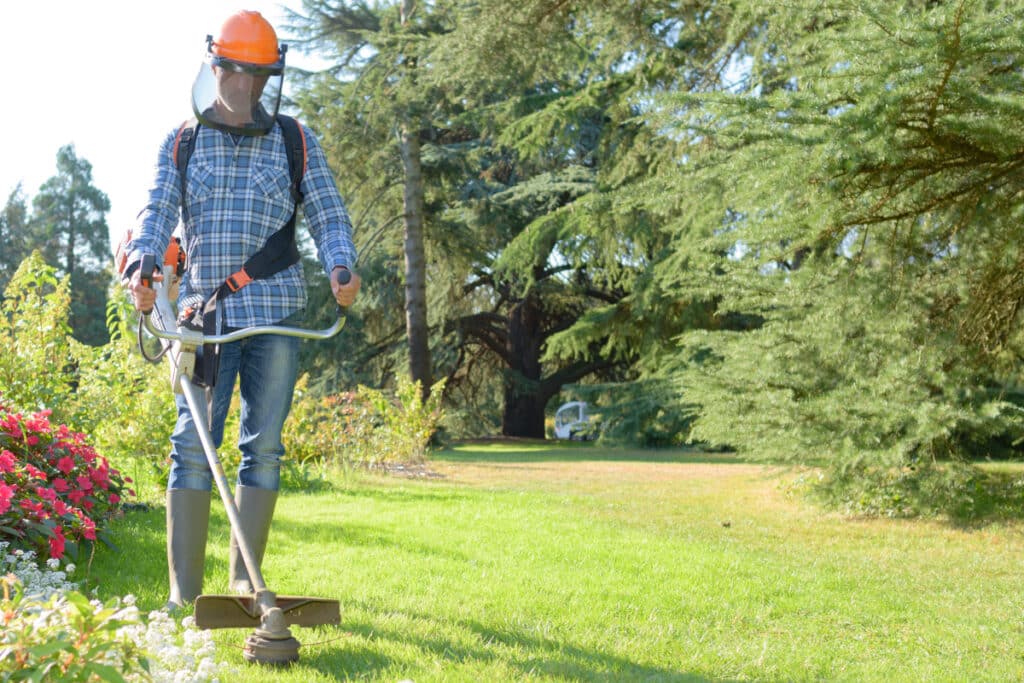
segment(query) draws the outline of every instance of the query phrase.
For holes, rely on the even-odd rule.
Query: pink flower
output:
[[[38,436],[33,435],[27,436],[25,440],[27,445],[33,446],[38,444],[39,440]]]
[[[97,459],[96,453],[91,447],[85,446],[80,446],[71,451],[83,458],[86,462],[90,464],[94,463]]]
[[[29,464],[26,464],[26,470],[30,477],[37,478],[43,481],[47,480],[46,474],[42,471]]]
[[[56,464],[57,469],[66,475],[71,473],[75,467],[75,461],[70,457],[66,456],[59,459]]]
[[[21,417],[19,413],[12,415],[8,415],[7,418],[0,422],[0,428],[15,439],[19,439],[22,437],[22,433],[19,422]]]
[[[85,491],[78,490],[74,490],[68,493],[67,497],[71,502],[75,504],[79,504],[86,495]]]
[[[82,501],[81,505],[86,511],[90,511],[93,509],[94,505],[93,501],[87,499]]]
[[[50,431],[50,424],[47,418],[51,411],[43,411],[25,420],[25,427],[30,430],[35,432],[44,433]]]
[[[50,501],[52,504],[57,498],[57,492],[53,489],[42,487],[37,487],[36,490],[37,495],[44,500]]]
[[[105,464],[99,468],[91,470],[89,473],[90,478],[102,489],[107,489],[109,485],[109,474]]]
[[[15,486],[10,485],[0,482],[0,516],[10,509],[12,499],[17,489]]]
[[[91,480],[88,476],[83,475],[76,478],[76,481],[81,489],[84,491],[91,491],[93,488]]]
[[[67,481],[61,478],[56,478],[51,482],[54,490],[55,490],[59,493],[64,493],[70,490],[70,486]]]
[[[50,551],[51,558],[60,558],[63,556],[65,548],[65,538],[60,527],[54,528],[54,536],[49,539]]]
[[[90,519],[86,517],[83,517],[82,520],[84,528],[83,535],[86,539],[96,541],[95,523]]]
[[[24,499],[19,502],[20,507],[27,512],[35,513],[37,516],[44,511],[42,503],[33,501],[28,499]]]
[[[14,454],[7,450],[3,450],[0,454],[0,472],[5,472],[9,473],[14,471],[16,460]]]
[[[109,497],[109,502],[112,504],[117,504],[121,499],[117,494],[111,493]]]
[[[57,515],[62,517],[66,515],[70,512],[70,508],[61,500],[59,499],[53,502],[53,510]]]

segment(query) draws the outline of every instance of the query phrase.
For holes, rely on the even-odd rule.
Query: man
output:
[[[162,256],[181,215],[187,263],[178,298],[179,313],[208,298],[279,230],[294,219],[295,203],[284,131],[277,118],[286,46],[279,47],[274,28],[257,12],[242,11],[228,18],[216,39],[208,37],[207,56],[193,87],[192,106],[198,122],[184,180],[175,161],[182,129],[172,130],[160,148],[154,183],[129,248],[125,278],[136,309],[146,311],[154,307],[155,291],[143,283],[138,267],[144,255]],[[241,415],[239,446],[242,454],[235,494],[243,529],[259,563],[262,559],[280,483],[281,431],[290,408],[297,371],[298,339],[276,335],[260,335],[222,346],[212,399],[211,433],[218,448],[223,440],[224,424],[236,377],[240,385]],[[172,437],[171,466],[167,494],[167,538],[171,609],[192,601],[201,593],[213,479],[193,421],[210,419],[207,415],[192,415],[182,395],[176,395],[178,418]],[[349,218],[317,139],[300,125],[306,164],[300,187],[305,218],[338,305],[351,306],[360,288],[360,277],[350,270],[356,261]],[[218,330],[289,323],[306,305],[302,266],[295,261],[274,274],[253,279],[217,302]],[[248,574],[232,537],[230,587],[241,594],[251,592]]]

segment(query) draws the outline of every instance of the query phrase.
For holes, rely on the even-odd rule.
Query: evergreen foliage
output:
[[[937,461],[999,454],[1021,437],[1020,385],[1021,215],[1024,151],[1021,135],[1022,44],[1013,3],[805,3],[740,8],[724,50],[740,60],[746,80],[733,92],[664,95],[646,116],[648,123],[690,147],[663,189],[690,198],[670,226],[674,252],[656,266],[657,280],[668,291],[715,301],[719,317],[741,313],[758,322],[748,331],[703,331],[687,334],[671,371],[682,397],[700,407],[693,436],[755,456],[827,463],[838,483],[854,468],[869,476],[885,476],[895,468],[914,478],[931,476]]]
[[[0,278],[0,295],[3,291],[28,253],[27,234],[28,211],[25,197],[20,184],[11,191],[0,215]]]
[[[556,266],[577,297],[575,314],[542,340],[540,362],[557,376],[561,367],[606,368],[584,381],[601,385],[572,387],[572,394],[586,394],[602,405],[606,434],[649,443],[681,442],[687,437],[687,418],[673,407],[675,393],[662,378],[638,378],[636,368],[662,368],[665,345],[685,328],[709,324],[707,302],[666,294],[651,278],[653,266],[665,257],[670,241],[659,225],[681,202],[673,194],[652,199],[651,182],[674,168],[680,145],[638,119],[656,94],[713,87],[721,80],[718,70],[707,68],[724,23],[707,3],[650,2],[632,4],[540,1],[524,3],[481,2],[464,5],[467,17],[438,51],[446,80],[458,83],[463,101],[479,103],[473,113],[501,150],[512,188],[474,185],[478,227],[499,225],[508,213],[480,212],[478,206],[521,198],[534,202],[539,211],[510,233],[511,240],[494,265],[498,277],[515,274],[510,280],[521,291],[537,281],[531,275],[540,263]],[[588,186],[568,195],[563,189],[567,178],[587,178]],[[511,206],[521,211],[522,199]]]
[[[448,375],[447,396],[478,418],[501,402],[506,419],[524,395],[535,408],[566,386],[601,403],[610,433],[647,443],[697,441],[775,460],[825,464],[838,489],[855,490],[854,480],[956,497],[963,470],[942,463],[1016,454],[1021,432],[1021,208],[1021,45],[1014,2],[797,3],[530,0],[520,3],[479,0],[426,5],[431,27],[416,34],[416,99],[401,100],[401,38],[379,39],[400,22],[396,4],[335,7],[344,25],[323,23],[313,43],[334,35],[340,65],[331,76],[312,80],[299,99],[321,127],[359,217],[359,230],[382,250],[376,267],[385,288],[401,284],[398,235],[392,229],[401,199],[394,102],[420,116],[434,372]],[[381,351],[403,340],[388,294],[373,293],[368,300],[382,307],[366,332]]]
[[[322,133],[324,145],[349,206],[355,210],[355,222],[369,239],[361,247],[361,266],[365,266],[369,247],[395,248],[388,256],[401,258],[401,282],[404,292],[405,343],[400,347],[407,355],[403,364],[425,393],[433,385],[426,286],[428,264],[425,243],[430,214],[425,209],[420,146],[434,94],[420,85],[421,55],[426,38],[446,30],[444,7],[405,2],[342,5],[318,0],[306,3],[306,14],[291,14],[307,48],[316,48],[335,60],[335,67],[323,73],[309,76],[296,99],[305,120]],[[394,342],[383,345],[381,351],[396,351]],[[390,330],[383,333],[384,340],[396,338]],[[390,310],[384,320],[392,320],[396,313]]]
[[[47,262],[71,278],[72,330],[78,340],[93,345],[103,345],[108,339],[105,318],[107,291],[110,280],[108,267],[110,247],[105,215],[111,209],[107,195],[92,185],[92,167],[88,161],[77,156],[73,145],[65,145],[57,153],[57,174],[46,181],[34,198],[27,240],[31,249],[39,249]]]

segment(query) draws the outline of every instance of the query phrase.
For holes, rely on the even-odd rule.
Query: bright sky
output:
[[[44,181],[56,174],[56,155],[60,147],[73,142],[77,156],[92,163],[94,185],[108,195],[112,207],[106,218],[113,238],[130,226],[145,201],[158,148],[166,133],[191,115],[190,96],[192,82],[202,62],[207,34],[216,34],[225,18],[242,9],[259,10],[278,30],[279,41],[288,42],[283,30],[284,5],[301,11],[301,0],[177,0],[161,3],[136,0],[14,0],[0,5],[0,40],[6,65],[0,84],[5,89],[0,110],[0,207],[20,181],[30,203]],[[288,52],[288,63],[309,67],[311,60],[295,49]]]

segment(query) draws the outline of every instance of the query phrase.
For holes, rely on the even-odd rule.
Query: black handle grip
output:
[[[155,267],[155,257],[149,253],[143,256],[139,269],[140,281],[145,287],[152,288],[153,282],[153,274]],[[148,315],[152,311],[152,307],[150,310],[144,310],[140,312]]]
[[[348,284],[351,280],[351,272],[346,268],[342,268],[338,274],[338,283],[342,285]]]
[[[142,259],[140,267],[140,282],[145,286],[152,289],[152,275],[155,268],[155,257],[151,254],[145,254]]]

